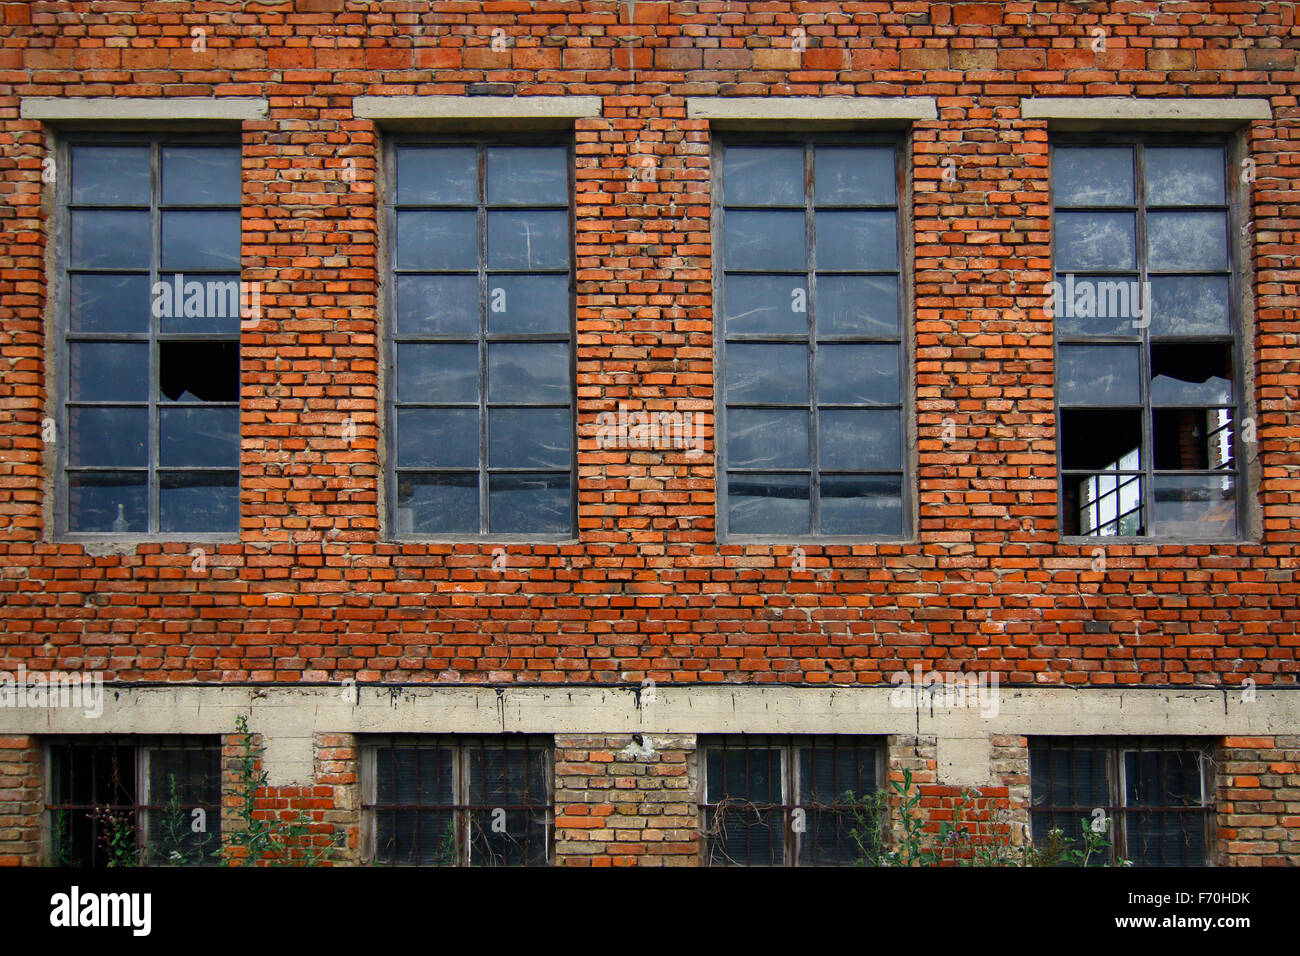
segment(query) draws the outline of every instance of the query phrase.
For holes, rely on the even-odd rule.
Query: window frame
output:
[[[383,431],[384,535],[390,541],[418,543],[500,542],[515,543],[575,543],[578,539],[578,452],[577,337],[576,154],[573,131],[474,131],[452,132],[403,132],[387,134],[381,147],[383,168],[381,209],[383,236],[380,276],[383,292],[382,312],[385,323],[382,360],[383,402],[380,414]],[[479,200],[473,207],[478,218],[478,325],[476,344],[478,351],[478,483],[480,530],[472,533],[402,533],[397,526],[397,410],[397,348],[399,343],[396,284],[399,277],[397,247],[397,154],[401,148],[422,146],[474,146],[478,151]],[[560,342],[553,334],[512,334],[489,339],[487,328],[487,281],[486,218],[489,207],[486,195],[486,149],[490,146],[562,146],[566,149],[568,230],[567,333],[570,460],[569,465],[569,502],[571,522],[567,532],[494,532],[486,529],[490,522],[488,440],[486,373],[488,341]],[[436,208],[438,204],[415,204],[405,208]],[[447,469],[417,468],[411,471],[438,471]],[[539,469],[554,475],[561,469]]]
[[[910,156],[911,136],[907,130],[791,130],[778,132],[714,130],[711,146],[711,176],[712,308],[714,331],[714,368],[713,373],[716,462],[715,528],[719,543],[758,544],[798,543],[819,545],[910,542],[916,538],[916,502],[915,407],[912,230]],[[899,535],[859,534],[748,534],[729,531],[727,408],[725,385],[726,364],[725,247],[725,148],[733,146],[799,146],[805,149],[806,163],[814,162],[818,146],[888,146],[894,151],[896,230],[899,295],[899,385],[901,508]],[[796,336],[763,335],[754,341],[769,344],[802,343],[808,347],[809,454],[810,529],[819,525],[821,494],[817,428],[816,369],[818,349],[816,321],[816,283],[807,280],[809,327],[802,341]],[[806,263],[804,273],[809,280],[816,274],[816,200],[808,185],[806,165],[804,198]],[[884,342],[880,338],[869,336],[843,339],[846,344]],[[859,475],[889,474],[882,471],[845,473]],[[801,469],[770,469],[782,473]]]
[[[242,135],[237,129],[198,132],[152,129],[107,132],[76,128],[60,134],[54,144],[57,175],[55,181],[55,280],[53,287],[55,326],[53,338],[53,382],[46,380],[56,429],[53,515],[55,540],[77,541],[234,543],[240,540],[243,508],[242,439],[242,321],[240,334],[219,333],[161,332],[161,320],[149,309],[149,355],[147,411],[149,427],[148,465],[145,470],[147,519],[150,530],[160,525],[159,471],[235,471],[236,527],[221,531],[70,531],[70,471],[110,471],[114,468],[72,468],[69,463],[71,445],[70,412],[71,399],[70,358],[72,341],[139,341],[139,333],[73,333],[71,323],[71,210],[78,205],[72,202],[72,148],[83,146],[147,146],[150,150],[150,244],[148,279],[151,291],[164,274],[161,257],[162,183],[162,150],[167,147],[216,146],[243,149]],[[240,413],[241,456],[233,468],[197,467],[161,467],[160,402],[158,398],[161,342],[235,342],[241,370],[235,402],[202,403],[202,408],[231,407]],[[230,205],[180,205],[186,209],[231,209]],[[240,221],[242,246],[243,174],[241,159]],[[218,273],[197,271],[190,275],[230,275],[229,270]],[[243,283],[242,248],[237,279]],[[97,206],[102,209],[123,209],[123,204]]]
[[[1250,501],[1257,492],[1240,432],[1253,404],[1248,388],[1246,354],[1252,348],[1247,321],[1245,256],[1240,229],[1249,198],[1236,173],[1246,152],[1240,136],[1232,133],[1104,130],[1096,132],[1051,131],[1048,138],[1050,281],[1057,281],[1057,242],[1055,188],[1057,146],[1125,146],[1134,148],[1135,269],[1139,282],[1149,282],[1150,274],[1146,244],[1145,147],[1214,147],[1223,149],[1227,227],[1228,316],[1234,396],[1230,405],[1234,427],[1235,535],[1194,537],[1155,534],[1139,535],[1065,534],[1067,501],[1060,380],[1062,345],[1135,345],[1134,336],[1104,335],[1064,337],[1058,332],[1057,317],[1052,318],[1053,360],[1053,410],[1055,425],[1058,541],[1071,544],[1092,545],[1251,543],[1256,537],[1250,525]],[[1140,451],[1140,510],[1143,528],[1153,525],[1155,512],[1155,477],[1158,471],[1167,476],[1170,471],[1155,468],[1153,419],[1156,407],[1150,401],[1151,353],[1154,345],[1223,345],[1223,336],[1206,335],[1168,336],[1152,340],[1149,327],[1138,330],[1139,378],[1138,382],[1142,435]],[[1091,411],[1132,411],[1133,405],[1064,406]],[[1190,476],[1206,477],[1217,470],[1187,469]],[[1122,481],[1130,473],[1108,469],[1105,473]]]
[[[106,806],[113,811],[125,811],[131,813],[137,853],[152,851],[157,839],[148,813],[164,811],[168,804],[158,802],[157,795],[150,792],[150,765],[153,752],[159,750],[179,750],[198,753],[208,758],[215,752],[217,775],[215,780],[216,802],[210,805],[186,803],[180,805],[182,810],[204,809],[208,832],[216,838],[216,850],[224,849],[225,842],[221,821],[224,792],[222,776],[223,761],[221,736],[214,734],[128,735],[109,734],[105,735],[57,735],[44,738],[42,748],[43,780],[41,814],[45,857],[57,862],[59,851],[53,819],[55,812],[88,813],[96,806]],[[74,801],[56,802],[56,749],[77,746],[93,750],[127,748],[132,750],[134,803],[81,804]],[[210,858],[199,866],[217,866],[219,861]],[[92,832],[97,832],[98,824],[92,823]],[[160,865],[151,861],[144,865]]]
[[[816,804],[805,807],[798,801],[800,782],[799,751],[804,748],[859,748],[871,754],[875,793],[884,786],[887,757],[886,739],[879,735],[849,734],[749,734],[723,733],[698,736],[696,749],[698,774],[697,809],[699,836],[699,864],[703,867],[781,868],[792,867],[812,868],[846,866],[854,864],[821,863],[803,864],[799,858],[803,834],[794,832],[791,815],[795,809],[816,810],[829,813],[851,811],[845,804]],[[709,817],[721,804],[708,802],[708,750],[718,748],[745,752],[746,763],[750,753],[778,753],[781,776],[781,804],[753,804],[767,811],[779,811],[782,815],[782,859],[778,862],[733,862],[725,852],[721,853],[722,862],[711,862]],[[888,821],[882,820],[882,826],[888,827]]]
[[[1029,765],[1029,832],[1032,840],[1035,817],[1067,813],[1080,819],[1088,817],[1096,809],[1103,809],[1110,824],[1106,837],[1111,844],[1108,857],[1110,866],[1127,857],[1129,838],[1129,817],[1144,810],[1161,813],[1183,813],[1203,816],[1204,866],[1215,866],[1217,834],[1213,740],[1202,737],[1168,736],[1147,734],[1130,736],[1030,736],[1028,744],[1029,752],[1044,746],[1051,752],[1069,754],[1079,750],[1104,755],[1108,787],[1107,804],[1097,807],[1074,805],[1048,805],[1040,810],[1033,804],[1034,782],[1032,761]],[[1144,807],[1127,805],[1126,755],[1136,752],[1172,753],[1190,751],[1198,755],[1201,796],[1199,805],[1176,807],[1167,805]],[[1163,862],[1154,866],[1183,866]],[[1073,784],[1073,765],[1071,761],[1070,772]],[[1048,788],[1053,785],[1049,771]]]
[[[549,735],[522,733],[480,734],[434,733],[412,733],[408,734],[366,735],[360,742],[360,771],[361,852],[365,864],[377,866],[436,866],[440,864],[401,863],[395,853],[391,860],[379,859],[377,813],[406,811],[429,812],[445,811],[453,815],[458,836],[456,868],[474,868],[484,865],[473,862],[471,833],[473,813],[498,809],[497,805],[475,804],[470,801],[471,783],[469,756],[472,751],[504,750],[522,745],[526,764],[528,755],[539,753],[544,756],[545,802],[540,804],[503,805],[499,808],[511,811],[544,813],[546,830],[545,863],[538,868],[550,867],[556,864],[556,782],[554,738]],[[378,753],[382,748],[422,747],[452,752],[452,804],[378,804]]]

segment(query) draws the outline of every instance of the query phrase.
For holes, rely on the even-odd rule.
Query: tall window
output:
[[[1064,533],[1074,535],[1228,539],[1239,537],[1239,471],[1236,438],[1239,417],[1241,350],[1234,294],[1231,187],[1226,143],[1132,138],[1107,140],[1058,139],[1053,148],[1054,256],[1055,279],[1051,292],[1057,342],[1057,390]]]
[[[1202,866],[1208,864],[1207,835],[1212,832],[1213,777],[1206,747],[1198,741],[1179,738],[1040,738],[1030,740],[1031,826],[1035,846],[1046,847],[1050,830],[1057,829],[1078,846],[1085,825],[1109,842],[1110,862],[1127,859],[1138,865],[1165,866]]]
[[[568,537],[574,530],[573,378],[572,357],[570,150],[566,144],[483,141],[400,142],[392,152],[393,202],[390,300],[392,313],[389,378],[389,477],[395,535],[454,537],[497,536]]]
[[[53,864],[67,866],[216,865],[221,845],[220,738],[189,737],[148,739],[109,738],[58,741],[50,744],[47,810]]]
[[[212,140],[158,135],[111,139],[70,139],[63,147],[59,192],[66,238],[62,244],[63,348],[61,358],[60,484],[57,522],[60,532],[97,535],[227,535],[238,530],[240,266],[240,149],[237,139]]]
[[[904,494],[901,305],[902,300],[897,147],[893,142],[800,140],[723,142],[715,157],[715,241],[720,251],[716,294],[721,322],[718,344],[725,483],[719,526],[726,536],[901,536],[908,520]]]
[[[398,737],[374,740],[363,750],[364,808],[367,816],[368,856],[375,862],[400,865],[547,866],[552,856],[553,799],[552,794],[552,746],[550,738],[515,735],[494,736]]]
[[[871,839],[862,830],[870,825],[861,804],[875,792],[883,750],[877,740],[850,736],[789,737],[731,736],[701,739],[701,821],[707,865],[719,866],[849,865],[858,862],[859,844],[870,845]]]

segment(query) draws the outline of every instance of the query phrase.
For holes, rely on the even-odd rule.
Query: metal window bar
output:
[[[362,808],[368,819],[368,855],[373,862],[386,865],[441,865],[445,866],[548,865],[554,857],[553,748],[551,738],[512,734],[491,736],[443,736],[404,735],[370,740],[363,750],[367,767]],[[431,814],[443,834],[438,848],[421,847],[422,820]],[[495,852],[487,835],[499,821],[504,823],[504,853]],[[519,768],[523,787],[516,800],[511,798],[511,768]],[[405,782],[398,758],[408,753],[412,770]],[[390,840],[381,844],[378,824],[386,816]],[[500,757],[500,776],[489,777],[494,757]],[[539,788],[533,788],[532,769],[541,770]],[[432,786],[427,786],[423,768],[431,766]],[[509,831],[517,820],[521,825],[518,836]],[[400,824],[409,819],[415,824],[406,832]],[[399,793],[411,793],[413,799],[398,800]],[[451,778],[444,779],[444,758]],[[431,796],[447,792],[449,799]],[[386,791],[392,799],[379,799]]]

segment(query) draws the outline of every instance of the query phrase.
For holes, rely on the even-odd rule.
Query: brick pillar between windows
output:
[[[37,866],[42,864],[42,768],[41,749],[35,737],[19,735],[0,735],[0,866]]]
[[[555,831],[557,864],[575,866],[690,866],[698,864],[697,773],[695,767],[695,735],[643,735],[639,745],[630,733],[609,735],[557,735],[555,745]]]
[[[1300,735],[1280,735],[1267,737],[1228,737],[1216,752],[1217,864],[1230,866],[1292,866],[1300,863],[1300,754]]]

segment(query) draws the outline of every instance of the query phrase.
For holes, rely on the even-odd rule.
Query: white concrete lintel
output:
[[[423,96],[357,96],[352,103],[356,117],[380,121],[456,120],[556,120],[600,117],[603,102],[599,96],[462,96],[427,95]]]
[[[782,97],[692,97],[687,99],[687,118],[715,121],[856,121],[861,122],[884,121],[898,122],[935,120],[937,116],[936,100],[932,97],[854,97],[844,96]]]
[[[24,97],[20,103],[20,118],[50,122],[155,121],[196,121],[231,122],[263,120],[268,116],[268,100],[257,97]]]
[[[1122,121],[1184,122],[1190,125],[1209,123],[1247,123],[1254,120],[1269,120],[1272,115],[1269,100],[1260,98],[1167,98],[1099,96],[1082,98],[1060,97],[1030,97],[1021,100],[1021,114],[1024,119],[1100,123]]]

